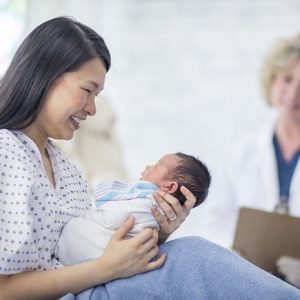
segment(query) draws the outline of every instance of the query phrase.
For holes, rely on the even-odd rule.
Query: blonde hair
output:
[[[288,38],[283,38],[278,40],[271,48],[264,60],[260,70],[260,80],[263,96],[267,103],[271,105],[270,93],[273,82],[278,72],[285,70],[292,66],[297,60],[300,60],[300,34],[296,34],[298,35]]]

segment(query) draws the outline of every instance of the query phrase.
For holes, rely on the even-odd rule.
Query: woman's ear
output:
[[[166,182],[160,189],[169,194],[173,194],[178,188],[178,183],[173,181],[169,181],[171,182]]]

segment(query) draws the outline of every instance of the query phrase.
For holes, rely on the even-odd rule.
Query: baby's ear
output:
[[[167,193],[169,194],[173,194],[178,188],[178,183],[173,181],[169,181],[171,182],[167,182],[161,187],[161,191],[162,190]]]

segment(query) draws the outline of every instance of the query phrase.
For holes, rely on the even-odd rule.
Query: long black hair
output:
[[[64,73],[78,70],[88,61],[95,58],[101,58],[105,65],[107,71],[109,70],[111,63],[110,53],[102,37],[97,34],[94,30],[70,17],[58,17],[43,23],[37,27],[27,36],[18,49],[15,54],[10,65],[7,70],[0,83],[0,129],[24,129],[33,123],[36,119],[40,111],[44,101],[45,95],[52,82]]]

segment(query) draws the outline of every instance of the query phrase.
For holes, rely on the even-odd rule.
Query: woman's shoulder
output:
[[[26,151],[26,147],[18,137],[19,133],[20,132],[4,129],[0,129],[0,159],[8,159],[8,157],[22,156],[23,157]]]
[[[252,163],[258,159],[263,156],[266,151],[271,152],[273,148],[272,140],[273,140],[274,129],[274,125],[272,123],[268,123],[259,128],[254,130],[250,132],[246,135],[237,140],[226,148],[222,155],[221,160],[226,164],[230,166],[243,166],[248,163]]]
[[[0,129],[0,145],[4,147],[5,146],[7,147],[11,145],[9,144],[17,144],[18,142],[17,135],[18,137],[19,132],[17,131],[13,131],[6,129]]]
[[[272,144],[273,137],[274,133],[274,124],[269,122],[267,122],[262,126],[249,132],[249,133],[242,137],[232,144],[229,148],[234,151],[234,150],[238,152],[248,152],[259,151],[263,149],[264,147],[269,146]]]

